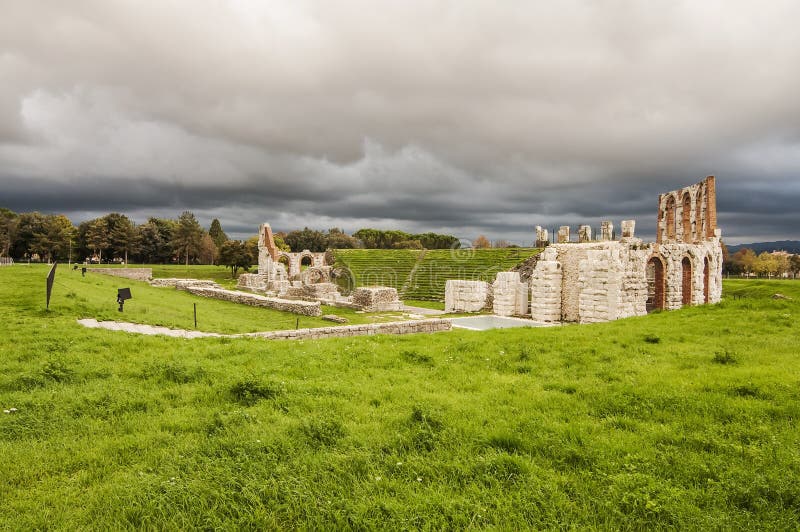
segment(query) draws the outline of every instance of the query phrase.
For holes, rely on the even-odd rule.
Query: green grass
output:
[[[497,272],[509,270],[541,250],[531,248],[503,248],[499,249],[429,250],[424,251],[410,250],[336,250],[337,266],[348,268],[352,274],[355,286],[382,285],[396,288],[403,299],[422,301],[443,301],[446,281],[453,279],[492,281]]]
[[[196,330],[225,333],[240,333],[312,327],[330,327],[333,323],[318,318],[301,316],[264,308],[257,308],[196,296],[170,288],[155,288],[146,283],[89,272],[82,278],[80,271],[58,268],[51,303],[51,314],[59,316],[74,316],[78,318],[95,318],[99,320],[116,320],[181,329],[194,330],[194,305],[197,305],[198,324]],[[21,289],[20,297],[13,304],[31,308],[44,303],[44,277],[49,269],[44,265],[21,266],[0,270],[0,282],[14,274],[13,283]],[[347,318],[350,325],[402,319],[402,313],[365,314],[342,308],[322,306],[322,314],[334,314]],[[122,314],[117,309],[116,298],[117,288],[130,287],[134,299],[126,302]],[[186,277],[206,278],[213,267],[190,267]],[[180,270],[169,269],[167,277],[179,277]]]
[[[171,339],[83,329],[73,321],[86,306],[55,299],[52,312],[43,311],[44,268],[25,274],[25,266],[0,268],[0,407],[19,411],[0,415],[0,529],[286,529],[464,529],[689,529],[796,530],[800,517],[800,358],[798,354],[800,283],[757,281],[725,282],[726,291],[740,291],[742,299],[604,324],[410,336],[381,336],[310,341],[269,341],[254,339]],[[771,300],[774,291],[794,299]],[[163,298],[183,297],[166,290]]]

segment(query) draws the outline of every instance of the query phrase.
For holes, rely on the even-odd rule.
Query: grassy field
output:
[[[35,283],[20,265],[0,269],[0,407],[17,410],[0,416],[0,529],[150,528],[154,529],[335,528],[668,529],[796,529],[800,518],[800,356],[800,282],[726,281],[725,291],[743,296],[711,307],[697,307],[604,324],[395,337],[383,336],[296,342],[249,339],[171,339],[83,329],[74,323],[94,303],[60,295],[51,312],[43,311],[44,269],[35,270]],[[776,291],[794,299],[773,300]]]
[[[182,329],[226,333],[239,333],[312,327],[330,327],[332,323],[319,318],[300,316],[264,308],[254,308],[192,295],[172,288],[154,288],[143,282],[88,272],[84,278],[79,272],[58,266],[49,316],[60,317],[95,318],[99,320],[116,320]],[[45,291],[43,279],[49,269],[46,265],[20,265],[0,270],[0,282],[8,282],[16,288],[21,297],[11,304],[30,310],[44,304]],[[323,314],[334,314],[347,318],[350,325],[402,319],[402,313],[363,314],[350,309],[322,306]],[[215,266],[190,267],[188,272],[182,267],[172,267],[156,277],[183,277],[210,278]],[[134,299],[126,302],[123,313],[119,313],[116,301],[117,288],[130,287]],[[198,318],[196,329],[194,325],[194,307],[196,303]],[[9,275],[14,275],[14,281],[7,280]]]

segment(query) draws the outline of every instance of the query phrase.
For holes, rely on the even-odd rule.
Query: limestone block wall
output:
[[[402,303],[399,299],[396,288],[376,286],[378,287],[360,287],[353,291],[352,298],[352,303],[361,307],[368,312],[377,312],[396,311],[401,309]]]
[[[542,252],[530,278],[530,312],[533,320],[544,322],[557,322],[561,320],[562,268],[558,260],[558,252],[554,246],[550,246]]]
[[[241,335],[269,339],[319,339],[384,334],[398,334],[430,333],[451,330],[452,324],[448,319],[428,319],[422,320],[358,325],[274,331]]]
[[[152,277],[152,268],[88,268],[87,271],[89,272],[125,278],[140,281],[149,281]]]
[[[708,303],[716,303],[721,300],[722,290],[722,249],[718,238],[694,244],[688,244],[676,242],[655,245],[653,253],[661,257],[665,265],[665,309],[680,309],[683,305],[683,259],[688,257],[691,267],[691,304],[705,304],[706,281],[705,276],[705,261],[708,260]]]
[[[186,291],[195,295],[259,307],[263,307],[308,316],[318,316],[322,315],[320,303],[296,300],[288,300],[276,298],[272,298],[250,293],[213,288],[189,286]]]
[[[478,312],[487,307],[491,296],[489,283],[482,281],[458,280],[447,280],[445,288],[445,312]]]
[[[528,284],[521,282],[519,272],[499,272],[496,277],[492,285],[493,305],[493,313],[502,316],[510,316],[527,314],[528,290]]]
[[[579,295],[577,321],[583,323],[606,321],[645,314],[647,298],[646,262],[651,250],[650,246],[642,245],[640,241],[631,240],[626,242],[607,242],[597,245],[593,245],[579,265]]]

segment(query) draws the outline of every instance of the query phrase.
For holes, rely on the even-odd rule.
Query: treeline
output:
[[[795,278],[800,276],[800,255],[787,253],[783,251],[763,252],[759,254],[749,248],[742,248],[734,253],[724,257],[723,268],[725,274],[736,275],[778,277],[791,277]]]
[[[0,207],[0,256],[49,262],[59,260],[161,264],[181,262],[187,264],[223,264],[231,266],[235,263],[244,268],[257,262],[257,235],[243,241],[229,240],[218,219],[214,219],[208,229],[202,227],[192,212],[186,211],[175,219],[150,217],[144,224],[136,224],[124,214],[114,213],[83,222],[76,226],[64,215],[42,214],[38,212],[18,213]],[[274,235],[276,244],[281,249],[298,252],[306,249],[316,252],[323,252],[329,249],[364,248],[396,249],[400,248],[427,249],[458,247],[459,241],[455,236],[432,233],[414,234],[397,231],[386,231],[374,229],[362,229],[350,236],[337,227],[324,232],[307,228]]]
[[[111,213],[101,217],[85,221],[76,226],[64,215],[50,215],[34,212],[17,214],[7,209],[0,209],[0,256],[46,261],[70,259],[74,261],[107,262],[112,260],[143,263],[167,263],[176,262],[212,264],[217,262],[222,247],[229,240],[216,218],[208,229],[203,229],[192,212],[184,212],[176,219],[150,217],[145,223],[137,225],[124,214]]]

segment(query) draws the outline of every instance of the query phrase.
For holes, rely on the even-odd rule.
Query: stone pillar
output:
[[[578,238],[580,243],[587,243],[591,241],[591,233],[592,233],[590,225],[580,225],[578,231]]]
[[[612,221],[601,221],[601,233],[600,240],[605,241],[609,241],[613,240],[613,233],[614,227]]]
[[[530,280],[531,294],[531,302],[530,306],[531,316],[533,320],[544,322],[557,322],[561,321],[562,291],[562,270],[561,265],[558,261],[558,253],[555,247],[549,247],[541,254],[541,258],[537,263]]]
[[[549,239],[548,230],[541,227],[537,225],[535,229],[536,229],[536,238],[535,247],[540,248],[545,247],[549,245]]]
[[[635,220],[624,220],[621,222],[622,234],[622,238],[634,238],[635,226]]]
[[[557,236],[557,243],[566,243],[570,241],[570,226],[560,226]]]

